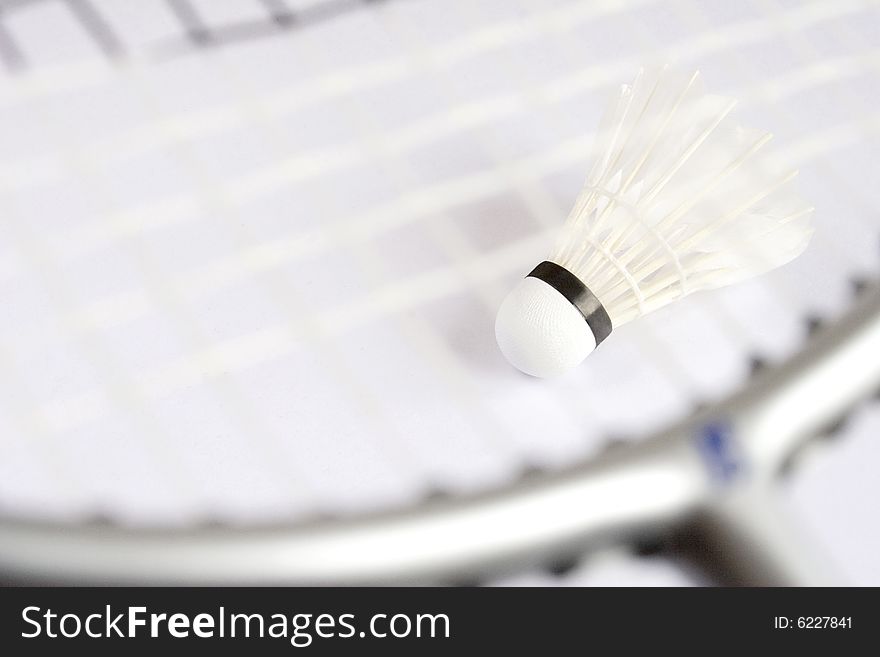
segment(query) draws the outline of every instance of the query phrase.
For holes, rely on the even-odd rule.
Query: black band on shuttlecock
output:
[[[543,261],[527,275],[543,281],[555,289],[563,296],[581,313],[591,330],[598,346],[612,331],[612,323],[610,317],[602,304],[592,291],[576,276],[565,268],[551,261]]]

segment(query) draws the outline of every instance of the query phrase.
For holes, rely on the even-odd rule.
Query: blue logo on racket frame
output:
[[[696,445],[711,476],[717,483],[728,484],[741,475],[744,469],[744,463],[730,424],[725,421],[713,421],[702,426],[696,438]]]

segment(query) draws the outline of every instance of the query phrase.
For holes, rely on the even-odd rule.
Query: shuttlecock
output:
[[[503,301],[496,318],[496,337],[501,350],[510,363],[527,374],[540,377],[556,375],[579,364],[615,328],[693,292],[727,285],[782,265],[803,252],[811,236],[811,207],[796,196],[790,184],[797,171],[779,171],[763,153],[771,134],[740,127],[728,117],[736,101],[703,93],[699,74],[681,76],[665,68],[653,73],[642,71],[631,85],[623,85],[607,112],[596,137],[593,166],[549,258],[537,266]]]

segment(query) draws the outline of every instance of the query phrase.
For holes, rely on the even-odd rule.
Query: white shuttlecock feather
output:
[[[642,71],[633,83],[622,87],[608,110],[596,138],[593,167],[548,260],[520,282],[502,303],[496,321],[496,335],[500,348],[510,362],[525,373],[540,377],[556,375],[580,363],[611,330],[693,292],[731,284],[787,263],[805,250],[811,235],[811,207],[794,194],[792,181],[797,171],[779,171],[764,154],[771,134],[738,126],[730,117],[735,100],[704,94],[699,74],[681,76],[664,69],[654,73]]]

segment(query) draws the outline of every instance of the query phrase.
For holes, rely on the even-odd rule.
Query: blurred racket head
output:
[[[161,1],[35,0],[0,4],[0,59],[7,68],[0,93],[3,219],[0,237],[0,426],[0,503],[6,516],[84,524],[99,516],[118,526],[192,527],[209,521],[232,527],[301,522],[329,515],[355,520],[375,511],[414,507],[437,495],[467,498],[521,482],[524,471],[564,469],[600,453],[611,438],[633,443],[748,386],[754,363],[779,364],[804,349],[811,319],[833,322],[853,306],[852,280],[872,280],[880,264],[879,196],[872,169],[877,150],[878,9],[863,2],[660,3],[649,0],[522,2]],[[645,62],[666,61],[701,70],[710,89],[741,98],[742,122],[773,130],[778,164],[799,166],[801,191],[816,205],[817,234],[806,254],[790,265],[753,282],[689,299],[623,328],[580,369],[557,381],[536,382],[511,370],[495,347],[492,324],[498,303],[514,282],[544,256],[583,180],[593,131],[610,87],[625,81]]]

